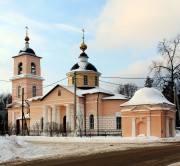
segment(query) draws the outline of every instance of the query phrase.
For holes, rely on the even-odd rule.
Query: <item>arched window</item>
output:
[[[32,89],[32,97],[35,97],[36,95],[36,86],[33,86]]]
[[[84,79],[84,85],[88,85],[88,78],[85,74]]]
[[[59,88],[58,92],[58,96],[61,96],[61,90]]]
[[[99,77],[95,76],[95,86],[98,86],[98,78]]]
[[[94,129],[94,115],[91,114],[89,118],[89,127],[90,129]]]
[[[18,98],[21,98],[21,86],[18,86]]]
[[[41,130],[43,130],[44,122],[43,116],[40,120],[41,122]]]
[[[23,65],[21,61],[18,65],[18,75],[21,74],[22,74],[22,65]]]
[[[36,74],[36,65],[33,63],[31,63],[31,72],[32,74]]]
[[[120,130],[121,128],[121,117],[116,117],[116,129]]]

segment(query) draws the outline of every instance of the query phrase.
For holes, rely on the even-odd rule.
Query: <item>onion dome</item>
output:
[[[71,71],[74,70],[82,71],[89,70],[97,72],[97,70],[95,66],[90,63],[84,64],[86,63],[79,63],[81,62],[77,63],[71,68]]]
[[[95,66],[88,62],[88,58],[89,58],[87,54],[86,55],[85,51],[87,48],[87,46],[84,42],[84,32],[85,32],[83,28],[82,32],[83,30],[83,38],[82,36],[83,41],[81,45],[80,44],[80,48],[83,52],[79,55],[78,59],[79,57],[79,62],[74,65],[71,69],[72,72],[72,70],[81,71],[87,71],[85,70],[93,71],[97,72],[97,70]]]

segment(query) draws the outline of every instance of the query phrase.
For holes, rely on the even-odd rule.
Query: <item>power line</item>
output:
[[[52,83],[43,87],[36,90],[37,91],[39,91],[43,89],[58,83],[59,82],[64,81],[62,80],[68,79],[66,78],[68,77],[64,78],[58,81]],[[23,94],[28,94],[32,93],[32,91],[30,92],[25,93]],[[17,98],[19,96],[14,96],[14,98]]]

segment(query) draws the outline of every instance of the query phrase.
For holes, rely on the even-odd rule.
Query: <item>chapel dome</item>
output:
[[[88,62],[87,63],[85,62],[78,62],[80,63],[76,63],[71,69],[71,72],[73,70],[84,71],[89,70],[97,72],[97,70],[95,66]]]
[[[71,69],[72,72],[72,70],[83,71],[87,71],[88,70],[97,72],[97,70],[95,66],[88,62],[88,58],[89,58],[87,54],[84,52],[83,52],[78,56],[80,57],[78,57],[80,61],[74,65]]]
[[[160,91],[154,88],[145,87],[143,88],[142,88],[135,92],[134,96],[127,102],[121,105],[122,106],[127,106],[144,105],[148,105],[161,104],[165,104],[174,105],[174,104],[168,101]]]
[[[36,55],[33,49],[25,47],[24,49],[23,47],[23,49],[19,51],[19,55],[21,53],[25,53],[32,54]]]

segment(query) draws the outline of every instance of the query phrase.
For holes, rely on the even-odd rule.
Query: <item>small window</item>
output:
[[[41,130],[43,130],[44,122],[43,116],[40,121],[41,121]]]
[[[36,95],[36,86],[33,86],[32,89],[32,97],[35,97]]]
[[[33,63],[31,63],[31,72],[32,74],[36,74],[36,65]]]
[[[22,64],[23,66],[22,62],[18,64],[18,75],[22,74]]]
[[[72,79],[72,83],[74,86],[75,81],[75,77],[73,75]]]
[[[117,129],[121,129],[121,117],[116,117],[116,127]]]
[[[86,76],[84,76],[84,85],[88,85],[88,77]]]
[[[21,86],[18,86],[18,98],[21,98]]]
[[[61,90],[59,88],[58,92],[58,96],[61,96]]]
[[[99,77],[95,76],[95,86],[98,86],[98,78]]]
[[[90,124],[89,122],[90,127],[89,125],[90,129],[94,129],[94,115],[91,114],[89,118],[89,119]]]

